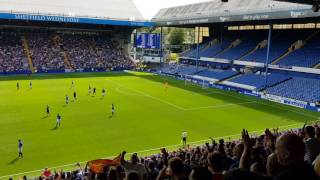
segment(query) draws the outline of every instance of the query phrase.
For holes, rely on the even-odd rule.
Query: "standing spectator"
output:
[[[213,176],[212,180],[223,180],[223,171],[225,167],[226,162],[225,161],[225,157],[219,152],[212,152],[214,153],[210,153],[208,157],[208,166],[210,170],[213,175]]]
[[[169,160],[168,168],[164,167],[159,174],[157,180],[163,180],[169,177],[170,178],[173,180],[188,180],[187,176],[185,174],[183,161],[179,158],[178,157],[174,157]]]
[[[304,140],[306,153],[305,152],[304,160],[308,162],[309,164],[313,164],[312,163],[320,152],[320,145],[319,141],[315,138],[315,128],[312,126],[307,126],[303,129],[305,138]]]
[[[317,176],[310,165],[305,162],[304,163],[305,145],[301,138],[297,135],[290,133],[289,134],[285,134],[279,137],[276,143],[276,154],[279,162],[283,167],[283,171],[274,179],[278,180],[299,179],[317,180],[318,178]]]
[[[213,176],[209,170],[205,167],[199,167],[201,166],[197,167],[193,168],[193,169],[190,174],[189,177],[190,180],[213,180]]]
[[[125,159],[124,158],[126,153],[127,152],[123,151],[120,158],[120,161],[122,165],[125,169],[127,173],[131,173],[129,172],[134,171],[139,174],[140,177],[144,177],[146,173],[146,169],[145,169],[144,165],[141,164],[138,155],[135,153],[133,153],[131,157],[131,161],[129,162],[125,161]]]
[[[45,168],[42,174],[42,177],[45,179],[49,179],[49,178],[52,174],[51,175],[51,170],[49,168]]]
[[[159,173],[155,168],[156,165],[154,161],[152,160],[148,162],[147,166],[146,170],[147,168],[147,171],[146,180],[155,180],[157,177]]]

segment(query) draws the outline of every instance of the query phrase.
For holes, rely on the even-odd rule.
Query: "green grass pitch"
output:
[[[316,121],[320,114],[261,100],[255,98],[215,89],[203,89],[195,85],[186,84],[182,81],[145,73],[131,73],[119,72],[117,73],[76,74],[48,75],[35,75],[30,78],[23,76],[0,77],[0,179],[8,179],[9,175],[26,172],[36,175],[40,174],[37,170],[47,167],[54,167],[58,170],[70,167],[64,165],[104,157],[115,156],[123,150],[130,152],[141,152],[140,154],[158,153],[158,148],[163,146],[180,147],[175,145],[180,144],[181,131],[188,131],[188,142],[200,142],[211,137],[221,137],[239,134],[244,127],[252,131],[260,131],[268,127],[299,127],[306,121]],[[20,137],[24,143],[24,158],[17,160],[17,142]],[[78,100],[65,106],[65,95],[68,94],[71,98],[74,91],[78,93]],[[56,116],[59,112],[62,117],[62,126],[55,130]],[[88,95],[88,84],[98,89],[95,97]],[[46,117],[45,110],[47,104],[51,107],[51,117]],[[114,117],[110,117],[112,101],[115,105],[116,112]],[[107,93],[106,98],[101,98],[101,89],[106,87]],[[165,92],[164,81],[169,81],[169,88]],[[20,90],[16,89],[16,82],[20,82]],[[29,90],[30,79],[33,84],[33,89]],[[73,79],[75,83],[75,88],[70,87]]]

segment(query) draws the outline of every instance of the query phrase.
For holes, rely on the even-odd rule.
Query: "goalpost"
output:
[[[188,84],[194,85],[198,85],[202,87],[202,89],[207,89],[209,88],[208,84],[210,83],[206,83],[207,81],[203,79],[197,79],[193,77],[190,75],[185,75],[184,82],[185,80],[185,86],[190,85]],[[197,81],[198,82],[193,82],[193,81]]]

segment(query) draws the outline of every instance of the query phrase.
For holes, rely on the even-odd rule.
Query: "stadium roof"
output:
[[[221,0],[213,0],[206,2],[174,7],[161,9],[152,20],[155,23],[160,26],[176,26],[214,23],[231,22],[252,21],[256,21],[276,19],[304,18],[309,17],[319,17],[320,13],[313,12],[311,9],[312,5],[306,5],[291,3],[274,1],[270,0],[229,0],[229,2],[221,2]]]
[[[48,21],[78,23],[121,25],[144,26],[150,25],[151,23],[145,21],[132,0],[27,0],[0,0],[0,19],[13,19],[41,21]]]

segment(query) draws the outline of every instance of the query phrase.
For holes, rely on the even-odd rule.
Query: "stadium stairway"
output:
[[[320,69],[320,63],[316,65],[312,68],[319,69]]]
[[[305,42],[309,41],[311,39],[317,35],[320,31],[317,31],[313,33],[307,37],[304,41]]]
[[[30,54],[30,51],[27,38],[24,36],[22,38],[22,44],[25,54],[27,57],[30,70],[32,73],[35,73],[35,67],[34,69],[32,58]]]
[[[231,80],[236,78],[242,75],[241,73],[238,73],[234,75],[224,79],[219,80],[218,83],[225,81]]]
[[[309,40],[313,38],[317,35],[318,35],[319,31],[317,31],[313,33],[308,36],[307,38],[303,40],[299,40],[292,44],[288,50],[288,51],[278,58],[271,63],[273,65],[277,64],[278,63],[287,56],[291,53],[300,49],[307,43],[308,43]],[[316,65],[312,68],[318,68],[316,67],[320,68],[320,64]]]
[[[233,48],[237,46],[241,43],[241,40],[239,39],[237,39],[232,42],[231,43],[228,47],[224,49],[215,55],[216,58],[217,56],[226,52],[232,48]]]
[[[68,52],[66,52],[61,48],[59,44],[60,44],[59,41],[61,40],[60,36],[56,35],[57,36],[53,37],[52,38],[53,41],[55,46],[59,48],[57,49],[60,49],[61,54],[63,55],[64,63],[66,66],[67,67],[70,69],[74,70],[74,68],[70,61],[70,59],[67,53]]]
[[[268,41],[266,40],[265,40],[261,41],[261,42],[257,44],[257,46],[247,53],[241,56],[238,60],[241,60],[245,57],[253,53],[257,50],[261,48],[263,48],[267,46]]]
[[[215,39],[207,43],[205,47],[199,51],[201,51],[201,52],[206,50],[212,46],[214,46],[218,43],[218,39]]]
[[[273,61],[271,64],[274,65],[276,64],[291,53],[301,48],[301,46],[302,48],[304,44],[302,40],[297,40],[299,41],[294,42],[288,49],[285,53]]]
[[[219,81],[220,82],[226,81],[230,81],[239,77],[243,75],[244,74],[239,73],[241,74],[237,74],[226,79]]]
[[[289,78],[284,80],[276,83],[272,85],[270,85],[266,88],[261,89],[260,91],[262,92],[268,89],[269,88],[276,86],[287,81],[291,80],[293,78],[291,77]]]

